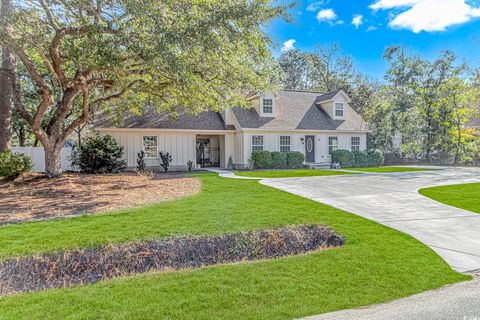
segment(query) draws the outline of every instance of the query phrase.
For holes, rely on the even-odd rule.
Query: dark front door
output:
[[[310,163],[315,162],[315,136],[305,136],[305,158],[307,163]]]

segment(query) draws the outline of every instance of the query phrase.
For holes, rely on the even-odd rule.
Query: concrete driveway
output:
[[[433,186],[474,182],[480,182],[480,168],[448,168],[435,171],[376,174],[366,174],[339,176],[313,177],[274,179],[264,179],[260,183],[342,209],[393,228],[408,234],[425,243],[447,261],[451,267],[460,272],[468,272],[480,269],[480,214],[474,213],[438,203],[419,194],[417,189]]]

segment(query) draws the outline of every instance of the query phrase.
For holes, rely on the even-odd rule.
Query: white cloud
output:
[[[322,0],[320,1],[316,1],[309,3],[307,7],[306,8],[307,11],[316,11],[322,7],[320,6],[322,6],[328,3],[330,1]]]
[[[351,24],[355,26],[356,30],[357,29],[363,24],[363,15],[354,15],[353,19],[352,20]]]
[[[440,31],[444,31],[450,26],[462,24],[467,22],[476,17],[480,17],[480,9],[467,4],[465,0],[378,0],[369,7],[375,10],[386,9],[403,9],[403,12],[395,13],[389,24],[390,27],[395,28],[409,29],[416,33],[423,31],[429,32]]]
[[[316,17],[319,22],[329,21],[331,22],[337,19],[337,15],[334,11],[333,9],[322,9],[317,13]]]
[[[423,0],[377,0],[376,2],[371,5],[370,4],[370,8],[374,10],[387,9],[397,8],[404,7],[409,7],[414,5],[422,1]]]
[[[366,31],[369,32],[371,32],[377,30],[377,27],[372,25],[368,27]]]
[[[294,39],[289,39],[283,43],[283,47],[281,48],[281,52],[286,52],[290,50],[294,49],[294,45],[296,42],[296,40]]]

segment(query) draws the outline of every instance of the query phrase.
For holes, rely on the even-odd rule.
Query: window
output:
[[[335,117],[343,117],[344,115],[344,104],[342,103],[335,103]]]
[[[271,99],[263,99],[263,104],[262,102],[263,108],[263,113],[273,113],[273,100]]]
[[[254,135],[253,137],[252,135],[252,151],[262,151],[263,149],[263,136],[258,136]]]
[[[158,150],[157,137],[155,136],[144,136],[143,139],[143,150],[145,153],[145,157],[148,158],[157,158],[158,156]]]
[[[334,151],[338,150],[338,137],[328,137],[329,147],[329,154],[330,156],[333,152]]]
[[[359,151],[360,149],[360,137],[351,137],[351,151]]]
[[[280,136],[280,151],[283,152],[289,152],[290,150],[290,136]]]

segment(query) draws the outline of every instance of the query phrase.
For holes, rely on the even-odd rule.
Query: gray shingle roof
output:
[[[166,129],[184,129],[207,130],[235,130],[234,126],[226,126],[221,115],[213,111],[206,111],[196,115],[189,114],[185,112],[180,112],[176,118],[172,118],[168,113],[159,113],[154,110],[154,108],[146,108],[142,116],[132,115],[127,115],[120,121],[115,121],[111,115],[104,112],[96,115],[95,120],[95,128],[143,128]]]
[[[278,92],[275,102],[276,114],[276,118],[264,117],[260,117],[254,108],[248,109],[234,108],[233,110],[241,128],[248,128],[288,130],[336,130],[351,131],[368,130],[367,125],[357,113],[348,105],[345,106],[345,120],[334,120],[325,112],[323,108],[316,104],[321,96],[321,101],[325,101],[334,97],[339,91],[322,95],[314,92],[296,91],[285,90]]]

